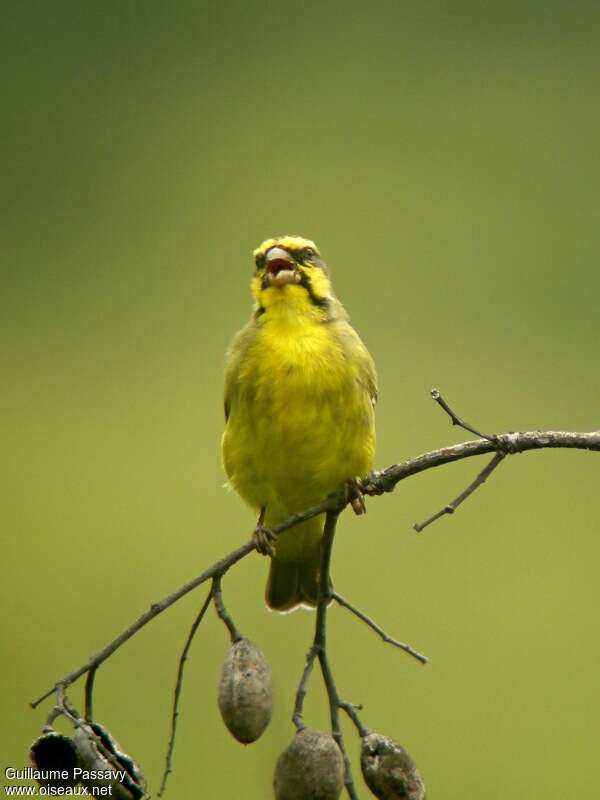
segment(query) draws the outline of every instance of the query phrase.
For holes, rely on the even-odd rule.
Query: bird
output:
[[[375,450],[374,408],[377,400],[377,378],[374,362],[333,291],[329,271],[314,241],[301,237],[288,235],[267,239],[254,252],[254,271],[250,282],[255,307],[249,321],[234,337],[226,355],[225,382],[225,428],[222,440],[223,463],[230,487],[259,515],[253,537],[258,552],[271,557],[265,598],[268,608],[280,612],[315,607],[319,599],[319,575],[325,514],[318,515],[274,537],[269,528],[323,500],[345,485],[356,514],[364,510],[359,480],[372,470]]]

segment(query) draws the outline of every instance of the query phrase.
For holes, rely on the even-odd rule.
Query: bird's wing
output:
[[[227,354],[225,372],[225,385],[224,402],[225,420],[228,420],[234,407],[239,388],[239,373],[249,347],[254,338],[256,331],[256,324],[254,319],[251,319],[234,337]]]
[[[357,333],[349,321],[341,320],[337,323],[338,332],[343,347],[349,355],[351,361],[356,364],[357,368],[359,382],[367,392],[373,406],[376,404],[378,394],[376,369],[372,357]]]
[[[373,407],[376,405],[378,396],[377,377],[375,365],[371,355],[361,341],[359,357],[359,380],[365,387],[369,395]]]

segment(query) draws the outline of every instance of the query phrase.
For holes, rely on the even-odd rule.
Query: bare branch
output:
[[[304,701],[307,691],[308,681],[310,677],[317,653],[313,644],[307,655],[304,669],[296,692],[294,709],[292,719],[293,723],[298,731],[302,730],[305,727],[303,723],[303,707]]]
[[[307,655],[306,662],[296,694],[294,710],[292,720],[298,732],[304,727],[302,716],[303,704],[307,690],[308,681],[316,658],[319,661],[329,703],[332,736],[339,748],[344,761],[344,782],[346,790],[351,800],[358,800],[352,776],[350,764],[344,742],[339,719],[339,709],[352,704],[347,704],[340,700],[331,668],[328,660],[326,646],[326,632],[327,610],[333,596],[330,577],[330,563],[336,527],[341,508],[340,506],[327,512],[322,542],[322,546],[319,579],[319,594],[313,643]]]
[[[555,431],[531,431],[529,432],[515,432],[498,435],[495,442],[485,439],[474,440],[435,450],[391,466],[380,472],[375,472],[362,482],[363,492],[375,495],[387,492],[391,492],[400,481],[426,470],[467,458],[501,450],[510,454],[522,453],[534,450],[552,448],[579,449],[600,452],[600,430],[586,433]]]
[[[459,418],[447,403],[441,394],[438,389],[432,389],[430,393],[433,400],[439,404],[442,408],[450,417],[452,425],[458,426],[469,432],[470,432],[479,437],[490,441],[496,443],[496,436],[482,433]]]
[[[331,595],[332,599],[345,608],[366,624],[380,636],[384,642],[389,643],[405,652],[424,664],[428,663],[428,658],[414,649],[408,644],[397,640],[391,637],[378,625],[369,617],[335,591]]]
[[[320,569],[319,598],[315,628],[315,635],[313,647],[318,657],[329,702],[332,736],[336,742],[343,756],[345,772],[344,783],[349,797],[353,800],[358,800],[353,781],[349,759],[346,751],[339,720],[340,700],[331,668],[328,660],[326,646],[326,624],[327,610],[332,594],[330,575],[330,564],[336,527],[340,510],[327,512],[322,541],[322,552]]]
[[[221,576],[214,576],[212,583],[212,593],[214,605],[218,616],[223,621],[229,632],[232,645],[243,637],[236,627],[224,604],[222,597],[221,584]]]
[[[318,650],[318,656],[325,685],[329,701],[332,736],[338,745],[343,757],[344,763],[344,782],[347,793],[351,800],[358,800],[353,780],[349,758],[346,751],[340,724],[339,719],[339,710],[342,706],[342,702],[338,694],[332,671],[328,659],[325,647],[324,646]]]
[[[429,452],[374,473],[360,482],[364,493],[374,495],[391,492],[400,481],[429,469],[469,457],[487,453],[501,451],[511,454],[546,448],[564,448],[600,451],[600,431],[586,433],[545,431],[498,434],[494,440],[482,439],[467,442]],[[202,584],[218,575],[223,575],[235,564],[255,549],[255,543],[251,540],[218,561],[178,589],[154,604],[131,625],[83,665],[60,680],[50,689],[30,705],[35,708],[55,691],[58,684],[67,687],[92,669],[100,665],[145,625],[188,593]],[[271,529],[276,536],[301,522],[328,511],[343,508],[346,502],[344,490],[331,495],[319,504],[294,515]]]
[[[461,494],[439,511],[421,523],[416,523],[412,526],[416,532],[421,532],[429,525],[441,517],[448,514],[453,514],[460,504],[465,500],[480,486],[484,483],[491,474],[498,466],[506,456],[505,452],[499,451]]]
[[[298,731],[304,727],[302,717],[303,703],[306,695],[308,681],[315,661],[320,651],[326,647],[326,622],[327,608],[331,599],[330,565],[334,534],[340,510],[339,508],[334,511],[327,511],[325,528],[323,536],[319,577],[319,597],[315,625],[315,631],[312,645],[307,655],[305,665],[297,691],[292,720]]]
[[[345,711],[355,726],[360,737],[362,738],[368,735],[370,731],[364,726],[357,713],[357,710],[362,710],[362,706],[354,706],[356,705],[343,701],[339,701],[339,707]]]
[[[98,667],[96,665],[89,670],[85,685],[85,718],[86,722],[93,722],[93,691],[96,672]]]
[[[165,766],[160,787],[157,794],[158,798],[162,796],[165,790],[169,774],[172,772],[172,756],[175,742],[177,722],[179,714],[178,706],[183,682],[183,674],[189,650],[197,630],[213,597],[214,585],[213,585],[192,625],[179,660],[173,700],[171,724],[171,730],[165,762]]]
[[[56,704],[61,710],[63,715],[67,717],[72,722],[76,724],[81,720],[80,715],[76,708],[71,704],[66,693],[66,687],[63,683],[56,685]]]

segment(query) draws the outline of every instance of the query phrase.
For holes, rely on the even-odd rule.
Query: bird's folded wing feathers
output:
[[[251,319],[235,336],[228,351],[227,356],[225,374],[225,385],[224,402],[225,420],[228,420],[235,402],[238,391],[238,383],[240,368],[245,358],[248,349],[253,340],[256,333],[256,324],[254,319]]]

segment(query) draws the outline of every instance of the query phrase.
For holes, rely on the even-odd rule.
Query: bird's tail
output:
[[[279,612],[290,612],[300,605],[315,607],[318,601],[321,546],[324,522],[324,515],[320,515],[287,531],[279,536],[275,546],[276,552],[271,562],[265,597],[268,607]]]

